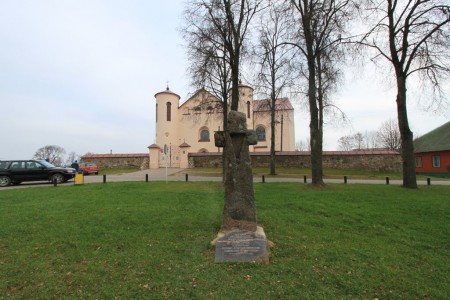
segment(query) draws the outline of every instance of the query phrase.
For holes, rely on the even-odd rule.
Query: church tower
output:
[[[177,153],[179,142],[178,132],[179,126],[178,110],[180,97],[179,95],[173,92],[167,86],[166,90],[155,94],[156,104],[156,143],[163,151],[169,161],[163,164],[167,163],[172,167],[172,158],[174,158],[173,162],[175,162],[175,158],[178,158]]]

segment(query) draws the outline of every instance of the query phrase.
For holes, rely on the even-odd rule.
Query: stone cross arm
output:
[[[257,143],[257,138],[256,131],[254,130],[245,129],[245,131],[235,132],[229,132],[231,137],[232,136],[245,135],[247,142],[248,145],[256,145]],[[217,147],[224,147],[225,145],[225,131],[215,131],[214,135],[215,145]]]

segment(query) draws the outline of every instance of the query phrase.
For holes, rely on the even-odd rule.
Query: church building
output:
[[[171,91],[168,86],[167,89],[155,94],[156,113],[155,117],[156,131],[155,143],[149,146],[150,156],[150,168],[171,167],[188,168],[188,153],[199,153],[221,152],[223,149],[215,147],[214,132],[223,130],[223,106],[221,101],[208,91],[201,89],[180,105],[181,96]],[[255,129],[259,143],[250,147],[250,152],[269,152],[271,132],[269,100],[253,100],[253,88],[240,84],[239,89],[239,104],[238,111],[245,113],[247,118],[247,129]],[[281,98],[276,101],[276,117],[275,150],[279,152],[295,150],[294,109],[288,98]]]

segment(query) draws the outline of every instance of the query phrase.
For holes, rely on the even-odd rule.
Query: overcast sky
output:
[[[67,153],[73,152],[82,155],[88,152],[97,153],[145,153],[155,139],[154,94],[165,89],[168,81],[171,90],[180,95],[182,103],[194,91],[186,75],[187,63],[181,37],[178,31],[182,21],[183,1],[115,0],[0,0],[0,107],[1,116],[0,159],[31,159],[37,149],[46,145],[57,145],[63,147]],[[396,116],[395,101],[395,92],[371,70],[366,72],[350,68],[345,82],[334,102],[347,114],[351,122],[349,126],[331,125],[325,127],[324,150],[336,150],[338,137],[358,132],[377,130],[381,123]],[[409,110],[410,124],[415,134],[423,134],[450,120],[450,111],[442,111],[438,114],[422,110],[427,106],[426,101],[412,101]],[[296,111],[296,141],[305,140],[308,136],[308,117],[306,111],[301,110],[299,104],[295,103]]]

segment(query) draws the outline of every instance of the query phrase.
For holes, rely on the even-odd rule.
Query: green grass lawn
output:
[[[0,299],[49,299],[53,298],[102,299],[348,299],[446,299],[450,288],[450,186],[428,186],[413,190],[384,185],[331,185],[320,190],[304,184],[280,183],[255,184],[259,224],[263,226],[268,237],[274,244],[270,265],[224,263],[214,264],[214,251],[210,244],[219,229],[223,199],[223,190],[220,183],[192,182],[113,183],[78,186],[67,185],[0,191]]]
[[[127,173],[135,172],[141,170],[137,167],[124,167],[120,168],[104,168],[100,169],[99,174],[102,175],[113,175]]]

